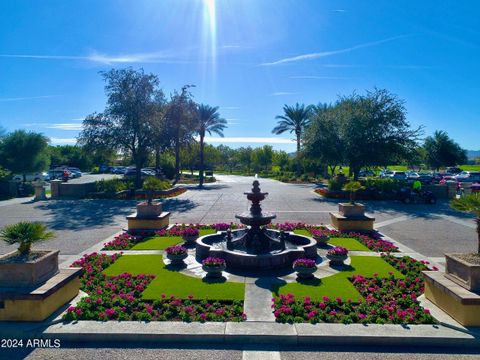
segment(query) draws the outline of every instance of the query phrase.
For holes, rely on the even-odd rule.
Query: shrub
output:
[[[328,189],[331,191],[341,191],[343,186],[343,182],[338,180],[339,179],[333,178],[328,181]]]
[[[5,182],[10,180],[12,176],[11,172],[4,168],[0,166],[0,182]]]
[[[95,184],[95,188],[96,192],[116,193],[120,191],[126,190],[133,187],[133,183],[131,182],[124,181],[120,179],[111,179],[107,180],[103,179],[101,180],[96,182]]]
[[[151,191],[165,190],[171,188],[171,186],[170,182],[163,180],[161,180],[155,177],[151,176],[152,177],[147,177],[144,181],[142,186],[144,190]]]

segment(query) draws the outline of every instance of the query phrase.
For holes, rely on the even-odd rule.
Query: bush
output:
[[[133,183],[128,181],[126,181],[119,179],[114,179],[106,180],[102,179],[102,180],[96,182],[95,184],[95,188],[96,192],[117,193],[117,192],[133,188]]]
[[[165,190],[171,188],[171,186],[170,182],[163,180],[161,180],[157,178],[152,176],[153,177],[148,177],[144,180],[143,185],[143,189],[146,190],[156,191],[159,190]]]
[[[380,192],[386,193],[391,192],[395,190],[399,190],[402,186],[403,184],[404,183],[397,180],[388,178],[367,178],[364,182],[364,187],[367,188],[375,188]]]
[[[11,172],[7,170],[0,166],[0,182],[5,182],[10,180],[12,176]]]
[[[343,182],[338,180],[339,179],[333,178],[329,180],[328,185],[328,189],[331,191],[341,191],[343,187]]]

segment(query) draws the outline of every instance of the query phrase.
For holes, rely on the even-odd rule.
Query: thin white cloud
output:
[[[346,10],[342,9],[335,9],[331,11],[333,12],[342,13],[346,12]]]
[[[50,141],[52,145],[75,145],[77,141],[76,138],[64,138],[50,137]]]
[[[309,79],[328,80],[339,80],[352,79],[348,77],[343,77],[325,76],[291,76],[288,78],[293,79]]]
[[[44,99],[56,97],[59,95],[44,95],[46,96],[41,96],[23,97],[5,98],[0,98],[0,102],[5,102],[22,101],[29,100]]]
[[[279,144],[293,144],[297,143],[294,140],[285,138],[275,137],[218,137],[205,137],[205,141],[211,143],[256,143]]]
[[[403,38],[410,36],[411,35],[402,35],[388,38],[381,40],[360,44],[347,48],[336,50],[319,52],[304,54],[292,57],[284,58],[276,61],[260,64],[266,66],[278,65],[288,63],[307,60],[317,59],[331,56],[339,54],[346,53],[360,49],[365,48],[371,47]]]
[[[83,127],[81,123],[59,123],[55,124],[51,124],[46,126],[46,128],[53,129],[71,131],[80,131],[84,128]]]
[[[299,93],[293,92],[275,92],[270,95],[272,96],[284,96],[297,94]]]
[[[135,63],[144,63],[167,62],[173,62],[174,53],[167,51],[157,51],[157,52],[130,54],[110,55],[94,52],[86,56],[68,55],[19,54],[0,54],[0,58],[20,58],[27,59],[50,60],[63,60],[86,61],[104,64],[113,64],[118,63],[122,64]]]

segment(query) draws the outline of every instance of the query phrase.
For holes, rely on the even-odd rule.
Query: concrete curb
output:
[[[416,347],[420,346],[480,348],[480,333],[465,332],[442,325],[403,325],[322,324],[282,324],[271,322],[211,323],[153,322],[136,322],[132,321],[116,322],[113,327],[111,322],[80,321],[72,323],[57,323],[44,328],[30,324],[0,324],[0,336],[6,338],[20,337],[60,339],[62,341],[89,342],[127,342],[184,343],[248,344],[328,345],[356,346],[401,346]]]

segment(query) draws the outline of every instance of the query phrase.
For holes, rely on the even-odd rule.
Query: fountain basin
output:
[[[234,249],[228,249],[225,233],[217,232],[218,233],[202,236],[196,240],[196,253],[197,259],[202,260],[209,256],[219,257],[226,260],[227,268],[246,270],[271,270],[285,268],[291,268],[293,261],[299,258],[306,258],[315,259],[317,256],[317,245],[314,239],[291,232],[287,232],[286,248],[283,250],[278,249],[270,251],[266,253],[258,254],[249,253],[247,249],[238,248]],[[231,232],[234,239],[242,237],[249,229],[238,229]],[[280,232],[276,230],[267,230],[269,235],[276,238],[280,238]]]

